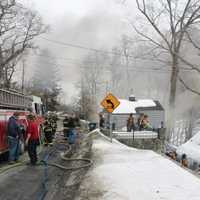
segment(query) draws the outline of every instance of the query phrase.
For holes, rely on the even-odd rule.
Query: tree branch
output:
[[[169,49],[165,47],[161,44],[158,42],[157,42],[149,36],[148,36],[145,34],[139,31],[136,27],[136,26],[131,23],[131,25],[134,29],[136,32],[137,33],[149,41],[155,45],[160,47],[161,48],[166,50],[169,51]]]
[[[154,29],[161,37],[165,42],[167,45],[170,51],[171,46],[169,42],[165,36],[161,31],[157,25],[155,23],[150,17],[146,11],[146,4],[144,0],[143,1],[143,8],[142,10],[139,2],[139,0],[136,0],[137,6],[141,13],[145,16],[148,21],[152,26]]]
[[[195,94],[200,95],[200,92],[196,90],[193,89],[186,84],[180,76],[179,75],[179,80],[186,89]]]

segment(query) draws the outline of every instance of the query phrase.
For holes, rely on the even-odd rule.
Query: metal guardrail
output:
[[[113,134],[114,137],[118,139],[134,139],[132,138],[137,139],[156,139],[158,138],[158,134],[157,132],[149,131],[135,131],[134,133],[132,132],[120,132],[114,131]]]
[[[31,97],[26,96],[20,93],[9,91],[2,89],[0,89],[0,105],[1,107],[16,108],[20,108],[24,109],[25,108],[29,108],[31,105],[32,101]]]

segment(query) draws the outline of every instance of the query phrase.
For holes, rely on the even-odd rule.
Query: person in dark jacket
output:
[[[141,131],[143,127],[142,126],[142,122],[144,118],[144,113],[141,113],[137,121],[137,127],[139,131]]]
[[[130,114],[128,119],[127,120],[127,132],[132,132],[130,131],[135,130],[134,120],[133,115],[134,114]]]
[[[103,129],[105,126],[105,120],[103,114],[99,114],[99,125],[100,129]]]
[[[74,117],[75,126],[76,128],[80,128],[81,127],[80,118],[77,116]]]
[[[18,162],[20,150],[19,146],[20,132],[20,128],[17,122],[17,121],[19,117],[19,113],[17,112],[15,112],[9,119],[7,127],[8,140],[9,152],[9,164],[15,164],[13,163]]]
[[[75,118],[74,117],[70,117],[68,123],[69,132],[68,139],[68,143],[71,145],[75,144],[76,137],[76,133],[75,128],[76,127]]]

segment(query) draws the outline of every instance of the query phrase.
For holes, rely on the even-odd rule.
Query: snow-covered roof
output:
[[[156,103],[152,100],[148,99],[139,99],[135,101],[131,101],[123,99],[119,99],[120,103],[120,104],[113,112],[113,114],[129,114],[131,113],[136,114],[136,109],[139,108],[156,107]]]
[[[191,160],[198,162],[200,165],[200,131],[195,135],[188,141],[184,144],[178,147],[176,151],[178,155],[186,154],[188,159]]]

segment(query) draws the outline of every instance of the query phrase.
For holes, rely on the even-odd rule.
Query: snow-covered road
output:
[[[93,149],[93,153],[95,161],[93,168],[88,173],[81,187],[81,194],[78,200],[88,199],[93,200],[200,200],[200,179],[196,177],[184,169],[175,164],[169,160],[151,151],[133,149],[122,144],[115,140],[114,139],[112,144],[105,136],[100,135],[94,140]]]

